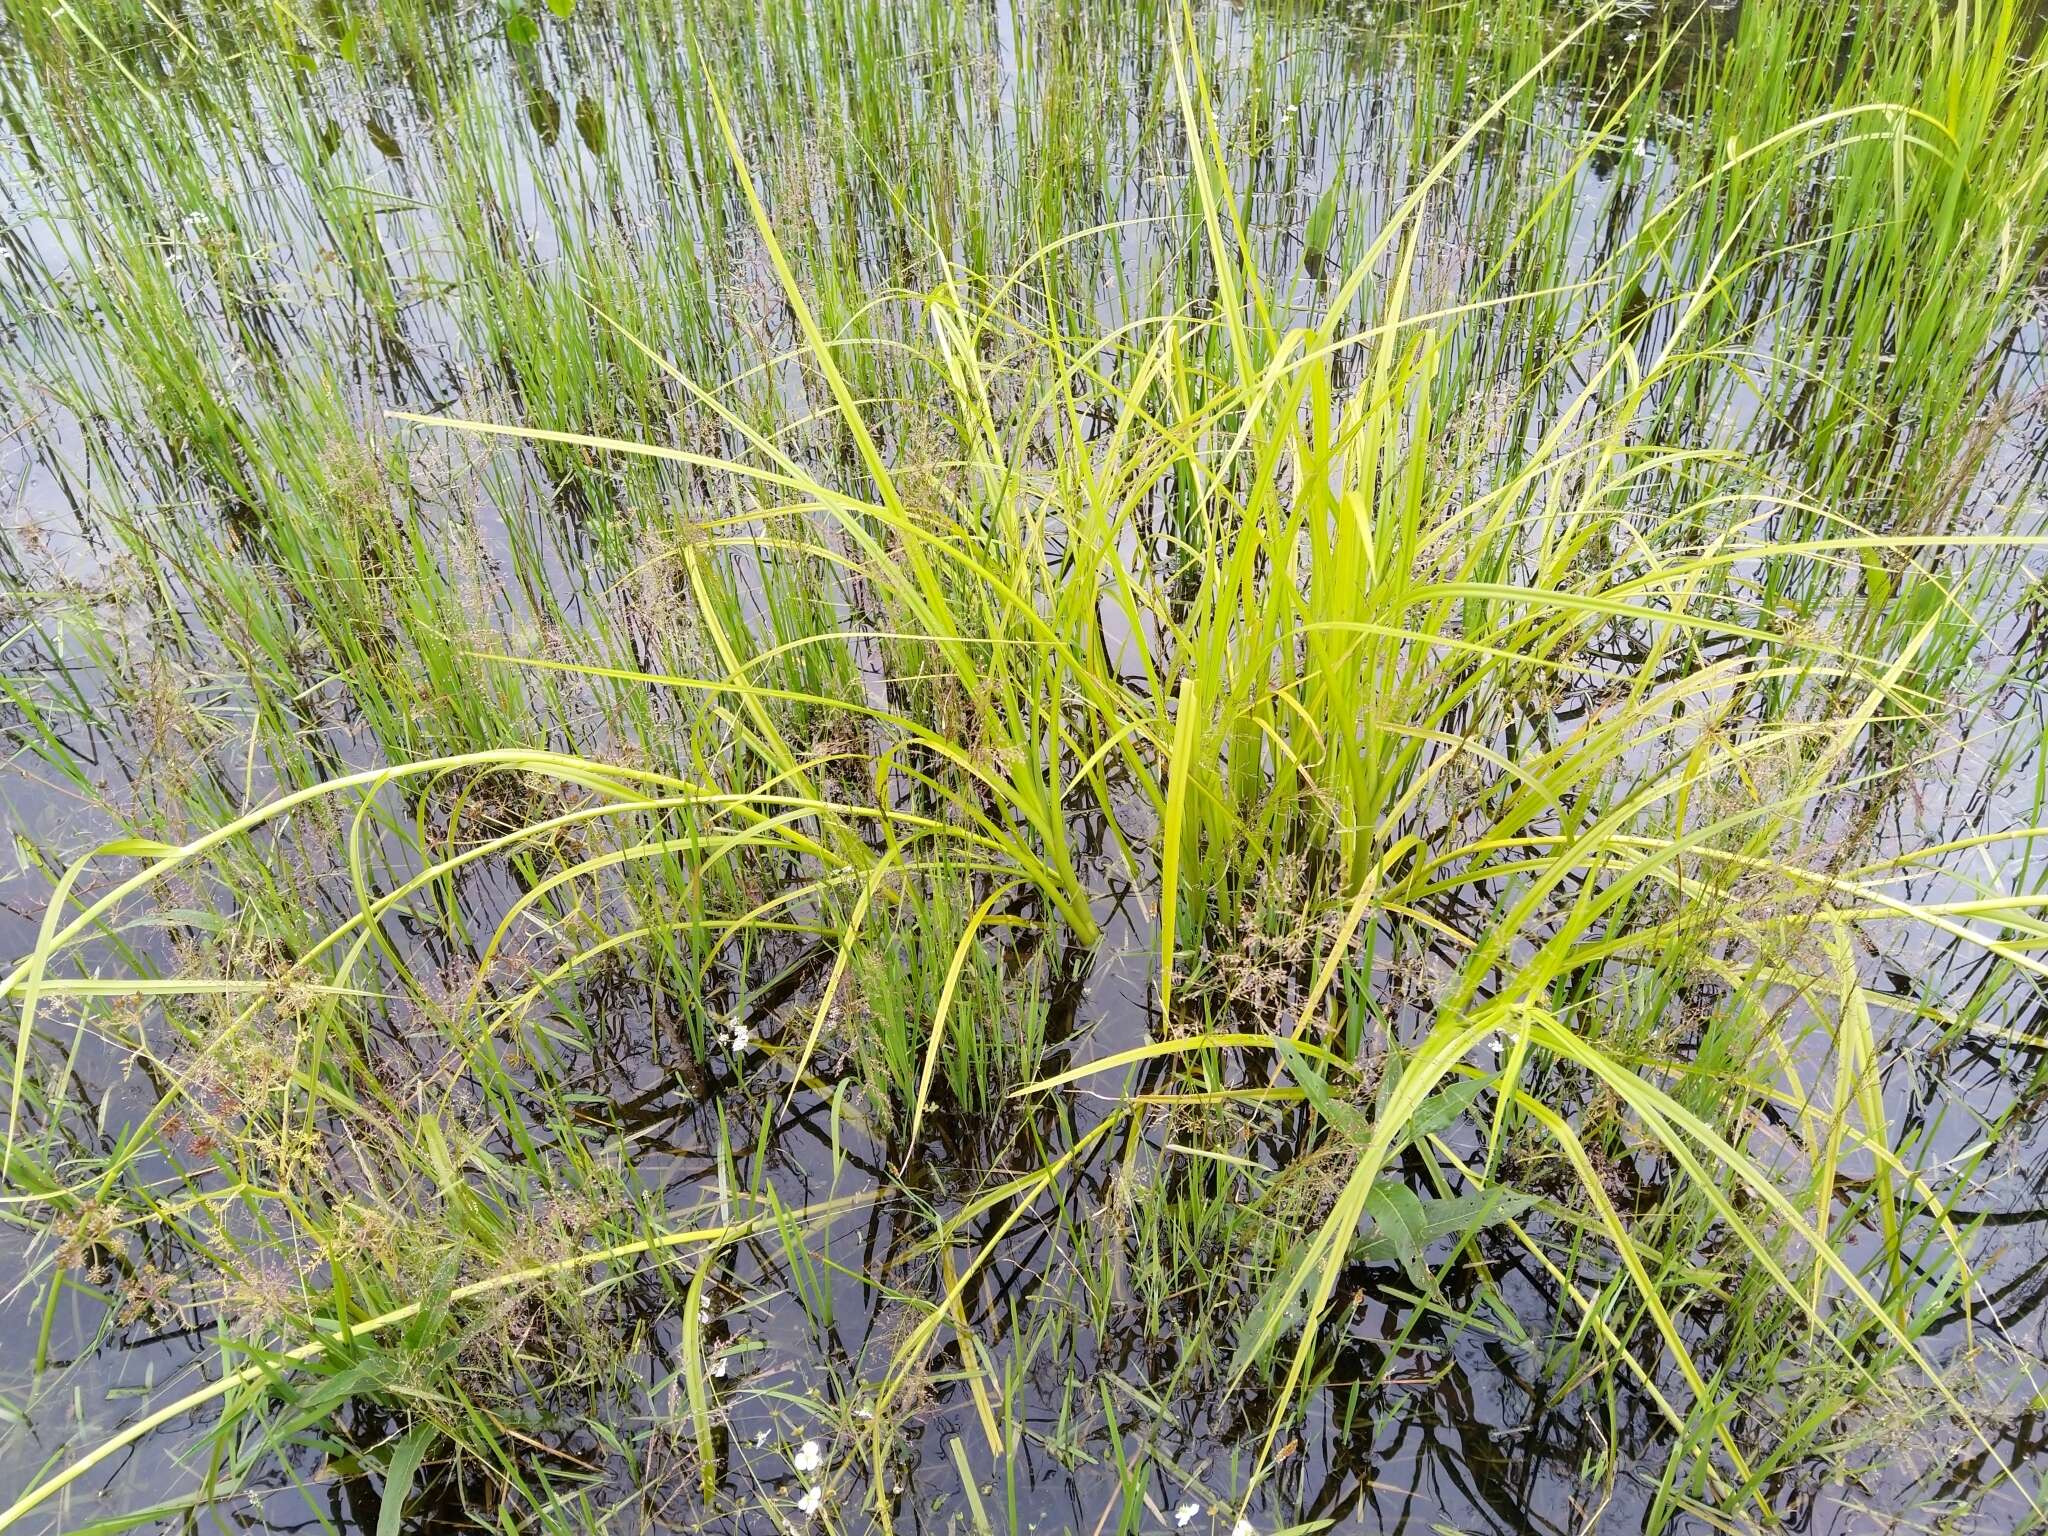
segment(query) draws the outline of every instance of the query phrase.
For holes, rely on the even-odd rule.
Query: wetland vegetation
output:
[[[2039,16],[2014,0],[1742,0],[1736,4],[1208,0],[0,0],[0,574],[9,867],[0,881],[0,1531],[646,1532],[2025,1531],[2043,1527],[2048,1399],[2048,844],[2043,362],[2048,99]]]

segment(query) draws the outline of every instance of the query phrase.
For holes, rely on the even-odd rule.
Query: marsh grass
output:
[[[1330,106],[1262,26],[1060,10],[1002,70],[975,22],[946,9],[770,8],[755,31],[649,6],[561,27],[510,9],[499,47],[520,113],[452,69],[426,13],[266,18],[279,43],[403,79],[424,138],[399,143],[386,95],[341,139],[253,64],[217,104],[185,95],[229,15],[7,13],[24,47],[8,96],[80,259],[9,291],[63,325],[38,384],[90,432],[67,478],[115,560],[94,588],[51,562],[36,621],[66,665],[6,682],[15,738],[56,784],[98,803],[85,742],[123,742],[122,830],[55,879],[12,972],[4,1194],[43,1319],[20,1419],[54,1413],[59,1299],[99,1307],[98,1341],[173,1318],[206,1338],[203,1384],[40,1459],[0,1517],[114,1529],[324,1485],[375,1487],[380,1534],[412,1510],[513,1529],[748,1519],[890,1526],[934,1486],[966,1527],[1019,1529],[1038,1453],[1098,1472],[1094,1529],[1160,1528],[1188,1494],[1217,1529],[1336,1519],[1302,1490],[1300,1443],[1396,1412],[1388,1392],[1468,1335],[1508,1354],[1598,1429],[1573,1475],[1597,1502],[1640,1479],[1642,1523],[1748,1528],[1796,1517],[1807,1486],[1913,1434],[1984,1469],[1979,1496],[2040,1513],[1969,1363],[2011,1350],[1965,1209],[2039,1085],[2037,806],[1984,826],[1928,825],[1926,786],[1969,758],[1988,787],[2025,783],[2035,742],[1993,711],[2027,675],[2034,503],[1987,490],[2023,401],[2000,366],[2026,322],[2048,194],[2048,101],[2013,7],[1966,2],[1899,18],[1848,8],[1749,7],[1732,40],[1505,5],[1390,19],[1402,58],[1386,134],[1319,164],[1293,124]],[[294,364],[266,312],[280,267],[369,350],[409,358],[412,308],[452,287],[466,403],[357,425],[336,356]],[[1959,1142],[1893,1086],[1970,1047],[2008,1053],[2021,1087]],[[174,1505],[109,1518],[76,1500],[96,1473],[208,1410]],[[192,117],[281,150],[306,200],[270,200],[247,158],[196,159]],[[1133,128],[1052,109],[1109,60]],[[1952,948],[1965,983],[1913,992],[1909,955]],[[315,224],[345,288],[297,269],[295,222]],[[1109,198],[1125,164],[1165,167],[1139,213]],[[153,125],[124,160],[89,148],[114,124]],[[431,255],[391,239],[419,210],[434,195]],[[790,101],[831,99],[845,124],[819,132]],[[1008,86],[997,121],[972,110],[991,72]],[[1613,229],[1587,251],[1595,173]],[[122,95],[60,90],[111,69]]]

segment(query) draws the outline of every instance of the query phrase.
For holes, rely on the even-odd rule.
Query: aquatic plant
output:
[[[2048,102],[2009,5],[1910,17],[1754,7],[1724,56],[1695,61],[1685,26],[1625,41],[1629,69],[1604,84],[1605,12],[1563,27],[1519,9],[1408,22],[1414,95],[1376,204],[1338,179],[1302,201],[1312,268],[1270,262],[1243,177],[1279,139],[1289,78],[1256,46],[1226,110],[1203,22],[1169,26],[1144,142],[1178,158],[1156,262],[1106,320],[1087,268],[1138,223],[1092,202],[1088,133],[1034,113],[1036,177],[991,212],[948,186],[947,105],[907,124],[857,7],[774,14],[762,61],[693,33],[691,82],[664,75],[662,12],[620,18],[629,77],[690,127],[682,244],[648,255],[551,182],[574,249],[556,274],[505,234],[522,162],[495,108],[448,85],[437,131],[489,411],[392,411],[393,436],[360,445],[336,374],[226,363],[262,329],[186,325],[181,271],[137,212],[91,230],[89,358],[48,387],[142,442],[168,510],[116,502],[109,522],[149,611],[205,626],[147,652],[73,592],[45,620],[112,682],[109,704],[10,681],[17,739],[85,793],[72,721],[117,719],[142,750],[128,827],[64,870],[15,969],[4,1180],[45,1294],[104,1297],[110,1330],[175,1311],[214,1334],[216,1375],[37,1473],[0,1517],[11,1526],[195,1409],[217,1408],[196,1488],[120,1523],[170,1519],[275,1479],[376,1477],[381,1532],[430,1494],[471,1520],[584,1528],[664,1487],[684,1523],[767,1507],[849,1526],[898,1519],[905,1444],[942,1393],[980,1439],[946,1446],[968,1523],[1018,1528],[1022,1439],[1110,1460],[1120,1529],[1196,1480],[1162,1445],[1179,1408],[1241,1415],[1226,1483],[1200,1492],[1220,1523],[1326,1518],[1278,1496],[1294,1438],[1352,1420],[1432,1328],[1490,1338],[1613,1428],[1583,1478],[1610,1493],[1625,1460],[1654,1468],[1644,1522],[1775,1523],[1803,1469],[1856,1459],[1855,1425],[1940,1421],[2022,1506],[2036,1498],[1946,1350],[1998,1334],[1960,1204],[2005,1124],[1957,1148],[1898,1110],[1886,1074],[1985,1039],[2037,1062],[2038,806],[1995,826],[1923,835],[1909,810],[1965,743],[2004,786],[2034,745],[1993,711],[2025,669],[2032,503],[1982,493],[2015,399],[1993,361],[2022,324],[2048,196]],[[779,159],[749,144],[743,115],[844,43],[853,145]],[[1066,1385],[1057,1428],[1030,1426],[1034,1371],[1120,1333],[1181,1347],[1134,1383]],[[350,268],[381,267],[380,221],[300,121],[290,139]],[[210,199],[169,139],[142,168],[59,167],[78,207],[168,183]],[[727,1322],[781,1300],[816,1344],[801,1388],[744,1375],[772,1346]],[[819,204],[863,198],[910,254],[883,286]],[[429,482],[478,455],[507,531],[429,511]],[[1075,996],[1134,937],[1142,1007],[1089,1030]],[[73,1102],[72,1063],[105,1047],[143,1079],[133,1114]],[[1587,258],[1585,186],[1618,154],[1634,213]],[[1925,943],[1968,950],[1961,993],[1878,980]],[[580,175],[608,183],[622,136],[579,104]],[[1673,97],[1704,127],[1652,172],[1640,144]],[[505,49],[526,89],[545,90],[538,18],[511,11]],[[848,1301],[896,1316],[857,1359],[826,1346]],[[48,19],[20,23],[42,71],[87,49]],[[396,326],[406,282],[357,278],[375,326]],[[1350,1313],[1400,1305],[1366,1370]],[[402,6],[381,42],[434,74]],[[1541,131],[1559,81],[1581,94],[1568,134]],[[680,254],[738,250],[717,289]],[[670,1147],[644,1101],[707,1131]],[[1051,93],[1082,72],[1054,28]],[[222,509],[215,538],[173,492]],[[146,113],[187,111],[137,77]],[[1815,62],[1843,34],[1854,68]]]

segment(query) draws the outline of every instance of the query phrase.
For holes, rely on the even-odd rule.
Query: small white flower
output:
[[[792,1464],[795,1471],[801,1474],[816,1472],[822,1468],[823,1462],[822,1447],[818,1441],[807,1439],[802,1444]]]
[[[753,1041],[753,1033],[744,1023],[735,1022],[727,1039],[733,1055],[742,1055],[749,1049]]]
[[[1194,1501],[1187,1501],[1178,1505],[1175,1510],[1174,1515],[1176,1526],[1185,1527],[1191,1523],[1201,1511],[1198,1503]]]
[[[1258,1536],[1257,1530],[1248,1519],[1240,1517],[1232,1528],[1231,1536]]]
[[[798,1502],[798,1509],[806,1516],[814,1516],[821,1506],[823,1494],[823,1486],[816,1486],[807,1489]]]
[[[724,1379],[727,1373],[728,1365],[728,1360],[726,1356],[721,1355],[712,1362],[708,1373],[711,1379]]]
[[[708,1295],[700,1294],[699,1300],[698,1315],[700,1326],[708,1325],[713,1319],[714,1313],[711,1300]]]

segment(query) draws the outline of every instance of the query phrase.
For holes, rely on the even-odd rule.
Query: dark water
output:
[[[185,481],[172,445],[91,404],[148,392],[119,358],[156,321],[183,331],[235,389],[283,422],[299,388],[366,435],[385,433],[384,407],[585,427],[588,397],[549,387],[540,359],[504,354],[491,282],[511,268],[546,274],[556,294],[592,289],[598,231],[680,352],[727,358],[778,327],[757,257],[721,258],[717,282],[692,271],[746,232],[711,229],[703,205],[673,196],[679,122],[647,102],[650,45],[619,45],[597,19],[523,48],[498,11],[453,20],[468,105],[328,60],[304,76],[295,108],[229,71],[165,72],[191,139],[177,151],[235,220],[244,265],[185,257],[171,267],[182,314],[102,316],[80,276],[88,230],[134,191],[17,112],[0,140],[0,217],[12,430],[0,445],[13,573],[3,664],[38,697],[76,695],[57,715],[85,786],[66,784],[35,753],[17,713],[3,794],[14,856],[0,881],[0,950],[30,949],[51,875],[111,828],[86,786],[121,806],[153,769],[147,724],[114,703],[104,667],[61,614],[61,600],[104,579],[117,551],[98,524],[108,501],[169,506]],[[1485,1254],[1527,1337],[1417,1312],[1398,1269],[1362,1271],[1326,1382],[1249,1513],[1260,1533],[1319,1523],[1356,1531],[1556,1533],[1643,1527],[1670,1436],[1645,1399],[1575,1391],[1545,1360],[1574,1324],[1547,1276],[1505,1244]],[[1183,1339],[1236,1320],[1189,1314],[1154,1332],[1132,1315],[1100,1335],[1084,1321],[1055,1206],[1112,1219],[1122,1139],[1107,1138],[1007,1234],[964,1303],[988,1370],[1020,1379],[1003,1453],[989,1446],[951,1332],[943,1332],[890,1498],[897,1529],[1056,1531],[1164,1531],[1193,1500],[1193,1531],[1227,1531],[1265,1419],[1258,1391],[1156,1399]],[[772,1240],[735,1248],[706,1335],[728,1364],[718,1512],[706,1518],[681,1451],[624,1465],[595,1430],[564,1414],[546,1448],[564,1464],[605,1468],[589,1497],[627,1527],[755,1532],[801,1521],[791,1459],[806,1438],[836,1441],[806,1401],[858,1402],[881,1376],[905,1310],[859,1276],[916,1271],[930,1216],[892,1194],[816,1233],[831,1322],[821,1330]],[[962,103],[952,136],[904,149],[922,175],[995,165],[993,226],[1031,210],[1023,168],[1065,163],[1101,218],[1166,218],[1182,196],[1143,52],[1119,73],[1116,19],[1062,62],[1037,22],[1001,6],[938,27],[972,56],[948,69],[911,8],[877,23],[905,97]],[[1301,233],[1313,197],[1343,178],[1346,228],[1372,229],[1404,187],[1417,72],[1442,62],[1375,43],[1371,15],[1226,12],[1205,19],[1235,104],[1273,54],[1291,125],[1246,159],[1260,258],[1308,310],[1323,289]],[[638,1182],[680,1213],[728,1194],[721,1154],[771,1117],[765,1164],[788,1205],[889,1185],[905,1151],[835,1120],[831,1100],[679,1060],[653,995],[629,987],[595,1005],[603,1048],[568,1068],[626,1137]],[[110,1324],[110,1299],[88,1283],[55,1286],[18,1200],[0,1242],[0,1291],[0,1494],[220,1369],[205,1307],[180,1328]],[[2022,1480],[2043,1441],[2048,1211],[2038,1119],[2007,1120],[1993,1161],[1957,1221],[1981,1220],[1978,1318],[1945,1317],[1928,1342]],[[1842,1434],[1876,1470],[1865,1486],[1840,1486],[1819,1466],[1779,1474],[1768,1498],[1790,1527],[1826,1531],[2019,1528],[2027,1503],[1950,1426],[1851,1421]],[[607,536],[528,455],[491,450],[448,509],[452,556],[465,516],[501,589],[480,616],[510,635],[601,607]],[[1047,1071],[1149,1038],[1157,951],[1149,893],[1120,886],[1106,827],[1076,831],[1101,858],[1102,946],[1054,966]],[[1961,1155],[2032,1085],[2039,1054],[1971,1034],[1934,1059],[1901,1028],[1885,1098],[1925,1165]],[[210,1527],[370,1529],[379,1511],[373,1478],[322,1475],[328,1452],[307,1446],[195,1520]],[[1574,262],[1593,263],[1682,172],[1688,125],[1675,119],[1575,178]],[[163,1428],[89,1477],[48,1528],[74,1528],[178,1496],[204,1471],[207,1413]],[[2031,774],[1964,744],[1886,832],[1900,844],[2026,819]],[[628,1439],[677,1402],[681,1322],[658,1292],[623,1285],[607,1300],[645,1390],[595,1416]],[[89,1151],[146,1115],[155,1089],[107,1040],[88,1039],[70,1064],[72,1136]],[[932,1207],[955,1209],[987,1171],[986,1127],[940,1115],[911,1177]],[[771,192],[783,209],[834,200],[831,150],[802,158],[799,104],[744,129],[784,151]],[[1970,993],[1975,954],[1927,944],[1871,962],[1898,997]],[[1120,233],[1096,273],[1105,318],[1173,254],[1142,226]],[[2018,414],[1980,486],[1987,504],[2010,505],[2036,478],[2042,423]],[[487,263],[455,218],[478,165],[497,175],[503,264]],[[1431,216],[1446,285],[1470,270],[1457,235],[1483,194],[1484,166]],[[816,995],[816,964],[749,1019],[766,1039],[799,1035]],[[880,211],[863,210],[847,268],[880,286],[900,261]],[[346,765],[382,762],[389,744],[344,712],[324,743]],[[2009,341],[2004,392],[2022,398],[2041,382],[2039,324]],[[460,1524],[465,1491],[442,1481],[415,1497],[408,1526]],[[250,691],[215,653],[208,703],[225,720],[248,714]],[[340,1439],[370,1446],[399,1422],[367,1401],[342,1411]],[[139,603],[99,617],[145,655],[164,632]],[[1584,95],[1559,89],[1533,110],[1561,138],[1583,123]],[[451,172],[449,118],[503,132]],[[217,618],[174,598],[187,642],[206,658]],[[1687,46],[1709,52],[1734,31],[1736,11],[1710,9]],[[1609,26],[1613,67],[1623,70],[1647,20],[1630,14]],[[840,1529],[871,1523],[859,1478],[837,1487]],[[1056,1145],[1093,1122],[1085,1094],[1042,1131]],[[2039,1032],[2039,999],[2017,991],[1997,1023]],[[1128,1507],[1116,1465],[1143,1456],[1147,1503]],[[470,893],[483,931],[516,887]],[[633,435],[642,407],[625,397],[603,430]],[[243,791],[260,800],[276,780],[252,754]],[[1477,1305],[1453,1270],[1445,1300],[1461,1313]],[[1608,1459],[1622,1470],[1603,1486],[1581,1470]]]

